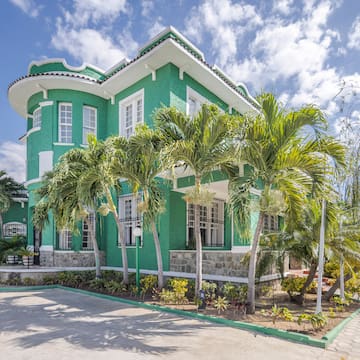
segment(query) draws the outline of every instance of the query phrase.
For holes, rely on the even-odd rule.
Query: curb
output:
[[[357,310],[331,330],[320,339],[315,339],[307,335],[297,333],[283,330],[276,329],[239,321],[235,321],[202,314],[198,313],[185,311],[164,306],[143,303],[133,300],[125,299],[109,295],[89,291],[85,290],[67,287],[60,285],[42,285],[44,286],[10,287],[0,288],[0,292],[17,292],[34,290],[59,289],[71,292],[78,293],[117,302],[139,307],[155,311],[163,312],[178,315],[183,317],[194,318],[200,320],[254,332],[282,339],[324,349],[331,344],[345,326],[360,313],[360,309]]]

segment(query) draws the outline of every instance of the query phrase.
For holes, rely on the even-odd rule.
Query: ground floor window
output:
[[[71,250],[72,248],[72,235],[71,231],[64,229],[66,230],[62,230],[59,234],[59,249],[62,250]]]
[[[210,206],[200,206],[200,231],[201,235],[202,245],[208,247],[224,247],[224,201],[215,200]],[[193,204],[187,204],[187,246],[195,248],[195,208]]]
[[[279,230],[278,216],[277,215],[273,215],[265,214],[264,217],[263,231],[275,231]]]
[[[96,221],[95,212],[91,211],[88,216],[88,220],[87,221],[83,221],[82,226],[82,249],[86,250],[91,249],[93,249],[93,245],[91,237],[90,229],[92,228],[94,234],[95,234],[96,228]]]
[[[127,246],[136,246],[136,239],[134,235],[134,231],[135,227],[140,226],[141,228],[141,215],[138,209],[138,205],[141,200],[141,196],[127,195],[119,198],[119,212],[120,220],[122,224],[122,235],[125,240]],[[120,246],[120,236],[118,242],[118,246]],[[139,240],[142,241],[142,239]]]
[[[18,222],[10,222],[3,225],[3,236],[6,237],[11,237],[19,235],[24,236],[26,236],[27,227],[26,224],[25,224]]]

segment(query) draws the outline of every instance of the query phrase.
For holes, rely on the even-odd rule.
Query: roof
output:
[[[123,59],[106,72],[92,65],[84,64],[78,68],[68,65],[64,59],[49,59],[37,62],[33,62],[29,65],[28,74],[19,78],[10,84],[8,88],[8,94],[10,102],[15,110],[25,117],[27,113],[27,101],[29,97],[40,91],[45,91],[57,88],[71,89],[89,92],[104,98],[109,99],[136,81],[169,62],[173,63],[198,81],[204,79],[209,86],[208,76],[214,78],[210,84],[213,88],[208,89],[241,113],[258,109],[259,105],[249,93],[244,84],[237,85],[216,66],[212,66],[207,63],[201,51],[174,28],[169,27],[156,36],[148,43],[139,49],[138,55],[133,60]],[[221,95],[220,86],[228,89]],[[239,100],[244,102],[245,106],[239,106]],[[118,76],[122,77],[121,82],[117,81]],[[134,72],[134,66],[139,68]],[[191,63],[192,67],[187,64]]]

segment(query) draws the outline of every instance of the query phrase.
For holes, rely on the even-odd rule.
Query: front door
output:
[[[34,229],[34,254],[35,252],[34,259],[34,265],[40,265],[40,249],[41,245],[42,237],[41,231]]]

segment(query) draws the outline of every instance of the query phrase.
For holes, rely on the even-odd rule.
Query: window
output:
[[[72,235],[71,231],[64,229],[66,230],[62,230],[59,234],[59,249],[62,250],[71,250],[72,248]]]
[[[68,103],[60,103],[59,106],[59,142],[62,143],[72,143],[72,105]]]
[[[97,109],[92,107],[84,106],[83,109],[83,144],[88,144],[87,138],[89,134],[94,134],[96,137],[96,133],[97,113]]]
[[[26,224],[21,223],[17,222],[10,222],[3,225],[3,231],[4,237],[12,237],[18,235],[26,236],[27,228]]]
[[[41,128],[41,123],[42,119],[41,108],[37,108],[33,113],[33,128]]]
[[[135,197],[133,194],[128,196],[124,196],[119,199],[119,208],[120,219],[123,224],[123,234],[125,241],[126,245],[132,246],[136,246],[136,240],[133,231],[136,226],[140,226],[141,222],[141,216],[137,209],[138,209],[138,205],[141,200],[141,197]],[[120,244],[120,238],[119,240],[119,246]]]
[[[192,118],[200,111],[202,104],[207,103],[209,103],[209,101],[201,95],[189,87],[187,87],[187,111],[186,109],[187,115],[188,115]]]
[[[265,214],[264,219],[263,230],[266,231],[275,231],[279,230],[278,217],[277,215],[273,215]]]
[[[90,225],[95,235],[96,227],[96,223],[95,212],[91,211],[88,216],[88,220],[87,222],[83,221],[82,226],[82,248],[86,250],[89,249],[93,249],[93,244],[91,238],[90,229],[89,227]]]
[[[137,124],[143,123],[144,119],[144,92],[145,91],[141,90],[129,97],[121,101],[119,105],[120,117],[120,129],[119,134],[125,137],[128,138],[134,133]]]
[[[202,245],[208,247],[224,247],[224,203],[221,201],[215,201],[209,206],[200,206],[200,231],[201,235]],[[187,245],[195,245],[195,208],[193,204],[187,204],[187,226],[188,230]]]

